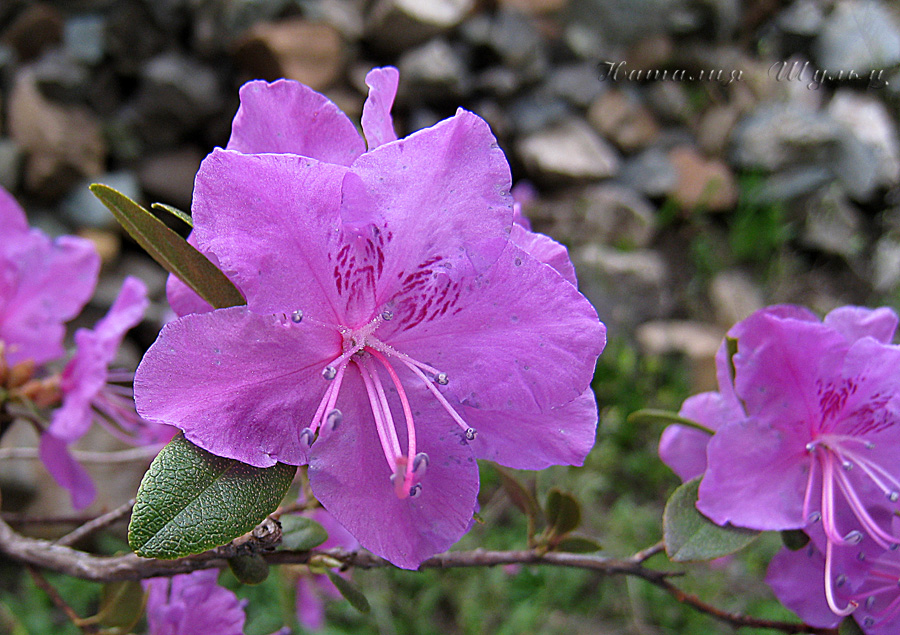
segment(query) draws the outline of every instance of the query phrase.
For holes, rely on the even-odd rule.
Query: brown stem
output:
[[[71,532],[58,539],[55,544],[63,546],[71,546],[94,533],[103,529],[119,521],[131,513],[135,500],[131,499],[127,503],[80,526]]]
[[[26,565],[27,570],[32,577],[36,585],[46,593],[57,607],[63,611],[68,618],[86,634],[94,634],[100,632],[96,626],[89,624],[84,624],[81,618],[65,601],[37,568],[30,565]]]
[[[307,564],[313,559],[326,558],[340,563],[342,568],[374,569],[393,566],[384,559],[366,552],[337,549],[305,551],[271,551],[280,543],[281,533],[277,523],[268,519],[251,533],[224,546],[204,553],[175,560],[144,559],[132,554],[121,556],[95,556],[47,541],[18,535],[4,522],[0,520],[0,552],[29,566],[49,569],[75,577],[100,582],[170,576],[202,569],[225,566],[228,558],[250,551],[258,553],[270,564]],[[643,566],[644,561],[662,550],[659,543],[623,560],[604,556],[556,552],[540,553],[534,550],[446,552],[427,559],[420,565],[420,569],[486,567],[510,564],[526,564],[575,568],[589,570],[605,575],[626,575],[642,579],[666,591],[679,602],[736,628],[747,627],[765,628],[789,634],[836,635],[836,631],[792,622],[759,619],[718,609],[681,590],[670,581],[677,572],[652,570]]]

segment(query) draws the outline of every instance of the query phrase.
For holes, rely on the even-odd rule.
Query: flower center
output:
[[[415,423],[408,395],[394,365],[407,367],[423,384],[456,424],[464,430],[466,439],[473,440],[477,432],[465,422],[435,385],[448,385],[448,375],[429,365],[412,358],[379,339],[375,334],[382,322],[393,320],[393,312],[386,308],[370,322],[359,328],[335,327],[342,335],[342,352],[324,366],[322,376],[329,383],[313,417],[310,426],[301,432],[301,438],[307,445],[311,445],[318,430],[324,426],[330,433],[343,422],[343,414],[335,407],[347,368],[352,363],[357,367],[363,382],[372,412],[378,437],[390,474],[390,479],[398,498],[417,497],[423,492],[421,482],[429,463],[429,456],[423,452],[417,452]],[[400,444],[395,416],[390,406],[381,373],[386,373],[397,393],[406,429],[407,445],[405,453]],[[328,326],[306,318],[300,310],[291,313],[291,323],[300,324],[305,321]]]

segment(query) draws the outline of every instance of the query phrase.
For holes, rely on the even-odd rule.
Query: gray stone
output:
[[[381,48],[397,52],[416,46],[459,25],[474,6],[474,0],[379,0],[370,11],[367,20],[366,31],[372,41]]]
[[[589,125],[582,120],[571,118],[551,128],[537,132],[520,139],[517,148],[518,154],[534,178],[552,182],[571,182],[607,178],[613,176],[618,172],[620,160],[616,151],[593,131]]]
[[[400,72],[400,85],[398,92],[401,98],[429,99],[445,96],[461,97],[469,91],[471,80],[467,72],[466,66],[457,51],[443,38],[436,38],[419,47],[405,52],[400,58],[397,65]]]
[[[578,227],[581,241],[588,240],[623,248],[644,248],[651,242],[655,231],[655,215],[653,206],[638,193],[628,188],[610,184],[603,184],[586,188],[576,196],[576,208],[580,213],[581,221]]]
[[[640,324],[634,332],[638,345],[644,354],[652,356],[659,356],[675,354],[683,355],[687,364],[692,392],[701,392],[718,389],[716,375],[715,356],[725,333],[721,327],[712,324],[683,320],[656,320]]]
[[[834,181],[833,171],[829,167],[821,166],[801,166],[793,168],[785,168],[765,177],[765,184],[756,195],[755,200],[760,203],[771,203],[790,200],[816,191]]]
[[[659,136],[659,127],[650,111],[642,104],[634,94],[615,89],[608,91],[601,95],[592,103],[588,112],[588,120],[601,134],[612,141],[625,152],[632,152],[651,144]]]
[[[16,142],[8,138],[0,137],[0,186],[11,192],[17,190],[19,185],[24,156],[21,150]]]
[[[829,114],[837,121],[845,125],[859,142],[873,151],[876,174],[875,179],[877,185],[888,187],[900,183],[900,144],[895,121],[891,116],[883,102],[875,98],[844,89],[836,92],[828,107]]]
[[[190,210],[194,179],[204,155],[197,149],[190,147],[183,147],[178,149],[146,157],[142,160],[138,169],[138,178],[142,189],[152,200],[167,203],[184,210]]]
[[[885,69],[900,63],[900,27],[897,16],[881,2],[876,0],[840,0],[826,19],[819,36],[814,43],[813,52],[819,67],[833,72],[841,70],[852,71],[862,74],[878,69]]]
[[[98,182],[107,185],[134,200],[141,200],[141,193],[137,177],[131,171],[121,171],[98,175],[94,178],[87,179],[76,185],[62,201],[61,210],[74,227],[87,227],[105,229],[116,227],[117,223],[115,218],[103,203],[93,195],[89,188],[92,183]]]
[[[68,56],[62,50],[56,49],[46,53],[36,62],[31,67],[38,87],[42,95],[53,102],[64,103],[77,103],[83,100],[86,95],[90,82],[90,73],[86,67]]]
[[[739,122],[732,135],[732,161],[740,168],[761,170],[772,172],[805,164],[827,164],[835,161],[841,150],[842,127],[826,115],[799,108],[790,104],[765,103]]]
[[[875,290],[881,293],[888,293],[900,286],[900,239],[893,236],[884,236],[878,240],[875,246],[872,264],[873,270],[872,283]]]
[[[808,201],[806,208],[806,217],[801,239],[805,245],[830,254],[841,256],[848,260],[852,260],[860,255],[865,246],[865,239],[863,233],[863,221],[861,212],[846,199],[839,188],[831,187],[819,193]]]
[[[99,14],[76,14],[67,19],[64,26],[63,37],[65,54],[72,59],[88,65],[95,65],[101,61],[105,53],[105,42],[104,33],[106,26],[106,18]]]
[[[697,140],[700,147],[704,152],[710,155],[720,155],[724,153],[733,129],[740,117],[739,109],[730,105],[714,106],[706,110],[701,117],[698,125]]]
[[[710,284],[710,296],[717,322],[724,327],[728,328],[765,306],[765,300],[761,290],[748,275],[739,270],[730,270],[717,273]]]
[[[693,118],[695,113],[683,84],[671,81],[658,81],[650,84],[643,93],[648,105],[660,119],[674,123],[689,124]]]
[[[600,318],[609,328],[611,332],[627,332],[642,322],[667,317],[675,304],[668,278],[669,266],[658,252],[649,250],[620,251],[613,248],[592,244],[571,250],[571,255],[579,275],[579,287],[597,308]]]
[[[547,89],[553,94],[580,108],[587,108],[605,90],[606,85],[597,81],[597,70],[595,65],[590,63],[583,63],[556,66],[546,82]]]
[[[678,184],[678,174],[667,153],[656,147],[652,147],[625,161],[618,179],[627,186],[647,196],[654,198],[668,196],[674,191]]]
[[[546,90],[528,91],[512,103],[508,110],[512,124],[518,134],[530,134],[560,123],[571,115],[571,110],[565,101]]]
[[[823,23],[825,16],[821,1],[813,0],[796,0],[779,14],[775,20],[779,28],[788,33],[805,36],[813,36],[818,33]]]
[[[361,0],[309,0],[304,3],[304,15],[313,22],[324,22],[338,30],[345,39],[352,41],[360,39],[364,32],[364,10],[365,2]]]

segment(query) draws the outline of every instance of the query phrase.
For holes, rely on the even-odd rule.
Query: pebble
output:
[[[866,74],[873,70],[890,68],[900,62],[900,18],[883,3],[877,0],[840,0],[826,18],[819,35],[814,44],[813,51],[818,67],[834,72],[841,70]]]
[[[189,210],[191,205],[194,177],[204,156],[200,150],[188,145],[177,149],[147,156],[141,160],[137,173],[141,188],[151,200],[166,203],[183,210]]]
[[[93,183],[98,182],[107,185],[132,199],[138,201],[142,198],[137,176],[131,171],[119,171],[117,172],[101,174],[82,181],[78,184],[66,195],[61,204],[61,209],[68,221],[75,227],[87,227],[97,229],[112,229],[117,227],[117,221],[107,207],[90,191],[89,186]]]
[[[637,192],[621,185],[602,184],[582,190],[575,199],[575,207],[580,213],[580,218],[573,232],[582,242],[586,239],[624,249],[645,248],[651,243],[655,230],[655,211],[652,205]]]
[[[290,18],[275,22],[266,22],[255,25],[239,43],[237,49],[236,60],[248,76],[273,81],[282,77],[298,81],[320,91],[332,86],[338,79],[344,67],[343,41],[340,32],[332,26],[323,22],[316,23],[300,18]]]
[[[713,212],[719,212],[733,209],[737,202],[738,194],[736,182],[728,165],[718,159],[706,159],[690,146],[679,146],[670,151],[668,156],[678,175],[678,183],[672,195],[673,199],[685,210],[701,210]]]
[[[570,182],[607,178],[615,175],[619,171],[620,159],[614,148],[596,134],[587,123],[580,119],[570,118],[550,128],[526,136],[520,140],[517,146],[518,155],[534,178],[552,182]]]
[[[657,357],[674,354],[685,355],[688,366],[692,393],[718,389],[716,373],[715,356],[725,334],[724,329],[716,325],[686,320],[655,320],[636,326],[635,337],[638,345],[644,354]]]
[[[675,191],[679,181],[679,175],[674,165],[665,151],[659,147],[653,146],[626,160],[617,179],[629,187],[651,198],[663,198]]]
[[[0,137],[0,186],[11,192],[16,191],[20,182],[23,162],[23,154],[17,143],[13,140],[5,137]]]
[[[862,95],[848,89],[837,90],[827,109],[833,119],[845,125],[857,140],[873,151],[876,168],[875,178],[877,185],[888,187],[900,183],[900,144],[895,120],[888,111],[884,103],[873,97]]]
[[[839,188],[830,186],[809,199],[805,207],[805,222],[801,237],[802,242],[808,246],[829,254],[841,256],[848,260],[852,260],[860,255],[865,246],[865,239],[863,233],[863,221],[861,212],[849,202]]]
[[[18,14],[4,31],[4,39],[16,52],[20,60],[26,62],[38,58],[44,51],[57,45],[62,41],[63,33],[63,18],[57,10],[46,2],[32,2]]]
[[[726,328],[744,319],[765,306],[765,298],[761,290],[751,277],[741,270],[727,270],[716,274],[710,284],[710,297],[717,323]]]
[[[442,38],[435,38],[423,45],[403,53],[400,57],[397,65],[400,72],[400,86],[397,90],[402,100],[414,93],[421,100],[439,99],[443,96],[451,95],[458,99],[469,92],[471,81],[464,62],[454,47]]]
[[[418,45],[459,25],[474,6],[474,0],[378,0],[370,10],[366,22],[366,33],[369,39],[380,48],[397,53]]]
[[[633,95],[621,90],[614,89],[606,92],[598,97],[590,106],[588,113],[588,120],[597,131],[612,141],[624,152],[633,152],[649,145],[659,136],[659,128],[650,110]]]
[[[89,65],[96,65],[103,59],[105,52],[105,40],[104,33],[106,26],[106,20],[104,16],[99,14],[83,14],[72,16],[65,21],[63,32],[64,53],[71,59]]]

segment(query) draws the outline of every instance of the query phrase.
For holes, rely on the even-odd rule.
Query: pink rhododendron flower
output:
[[[146,612],[150,635],[243,635],[243,629],[246,618],[244,611],[246,601],[239,600],[233,592],[218,585],[217,581],[219,573],[217,569],[206,569],[167,578],[149,578],[142,583],[148,594]],[[272,635],[288,635],[289,629],[285,628]]]
[[[886,504],[896,511],[900,492],[900,464],[897,460],[900,435],[900,348],[891,344],[898,318],[891,310],[846,307],[830,312],[822,323],[809,312],[795,307],[777,307],[755,313],[734,328],[730,335],[736,338],[734,392],[745,406],[746,418],[724,423],[710,441],[707,453],[708,467],[700,487],[698,509],[714,521],[763,530],[797,529],[820,521],[824,537],[826,598],[833,612],[847,614],[853,607],[839,607],[833,592],[830,570],[835,548],[871,543],[871,549],[887,549],[900,542],[873,510]]]
[[[9,193],[0,188],[0,337],[7,363],[14,364],[29,359],[39,365],[62,357],[65,353],[62,343],[65,333],[64,323],[76,316],[92,295],[98,276],[100,258],[90,241],[72,236],[64,236],[52,240],[39,230],[29,227],[24,213]]]
[[[195,183],[193,240],[201,251],[214,257],[247,299],[247,306],[186,315],[166,326],[141,363],[135,378],[138,410],[147,419],[174,424],[193,442],[211,452],[263,467],[279,462],[309,466],[310,483],[317,500],[368,549],[407,569],[454,543],[469,527],[478,488],[477,458],[488,458],[516,468],[536,469],[555,464],[580,464],[593,444],[597,419],[595,399],[589,385],[606,333],[593,308],[566,277],[514,241],[509,165],[484,120],[465,111],[399,141],[394,133],[389,111],[397,85],[396,69],[376,69],[366,78],[371,90],[361,118],[367,145],[347,117],[324,97],[293,81],[245,84],[228,148],[215,150],[202,164]]]
[[[90,504],[96,495],[96,491],[88,473],[69,455],[67,447],[81,438],[90,428],[94,420],[104,421],[102,416],[94,416],[95,409],[117,421],[127,419],[118,410],[110,411],[107,407],[115,397],[107,394],[108,366],[114,359],[126,332],[142,320],[148,304],[145,284],[137,278],[129,277],[125,281],[119,295],[107,314],[93,329],[80,329],[75,333],[76,352],[63,371],[60,381],[63,403],[53,414],[50,426],[41,438],[40,455],[46,467],[57,482],[71,493],[74,507],[79,510]]]

